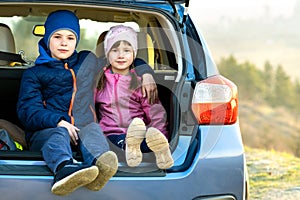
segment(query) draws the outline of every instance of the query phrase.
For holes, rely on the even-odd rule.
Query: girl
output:
[[[137,53],[137,33],[131,28],[123,25],[119,25],[111,28],[107,34],[104,41],[104,49],[109,65],[108,67],[104,68],[99,81],[96,94],[96,103],[99,103],[99,113],[100,119],[99,123],[104,133],[112,143],[125,150],[127,164],[132,167],[137,166],[142,162],[142,153],[153,151],[155,155],[158,168],[163,169],[169,168],[173,165],[173,161],[169,147],[168,140],[168,133],[166,129],[166,113],[163,107],[159,101],[153,104],[148,103],[147,98],[143,97],[141,87],[141,80],[136,74],[134,68],[133,63]]]

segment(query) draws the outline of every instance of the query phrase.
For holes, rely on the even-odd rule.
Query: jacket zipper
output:
[[[72,112],[75,96],[75,95],[77,91],[76,77],[73,69],[69,69],[68,65],[66,62],[64,65],[65,69],[70,71],[72,75],[73,83],[73,88],[72,97],[70,103],[69,112],[68,110],[68,115],[69,115],[71,120],[71,124],[73,124],[74,126],[75,122],[73,115],[72,117]]]
[[[114,88],[115,104],[119,118],[120,124],[121,127],[123,125],[122,114],[120,111],[118,99],[118,95],[117,88],[118,81],[120,76],[117,74],[115,74],[114,77],[115,77]]]

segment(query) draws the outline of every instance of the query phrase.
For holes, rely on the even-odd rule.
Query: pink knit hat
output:
[[[112,47],[116,42],[124,40],[130,43],[133,48],[134,52],[134,57],[136,57],[137,53],[137,35],[136,31],[132,28],[127,26],[122,25],[119,25],[111,27],[106,36],[104,42],[104,49],[106,57],[108,56],[108,53]]]

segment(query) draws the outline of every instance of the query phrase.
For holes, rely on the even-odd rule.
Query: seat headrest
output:
[[[1,37],[0,44],[0,51],[11,53],[15,53],[16,51],[15,47],[15,43],[13,35],[11,29],[6,24],[0,23],[0,39]],[[5,65],[9,63],[6,61],[1,61],[0,59],[0,65]]]
[[[101,33],[98,38],[96,46],[96,50],[95,52],[97,57],[105,57],[104,48],[104,40],[106,35],[108,31],[105,31]]]
[[[15,53],[15,43],[13,35],[11,30],[7,25],[0,23],[0,39],[1,37],[0,44],[0,51],[8,52],[11,53]]]

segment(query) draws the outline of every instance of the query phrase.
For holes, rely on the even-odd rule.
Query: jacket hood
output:
[[[35,64],[42,64],[53,61],[57,60],[53,58],[52,59],[50,51],[47,47],[45,43],[43,37],[38,43],[39,52],[40,54],[37,59],[36,58]]]

